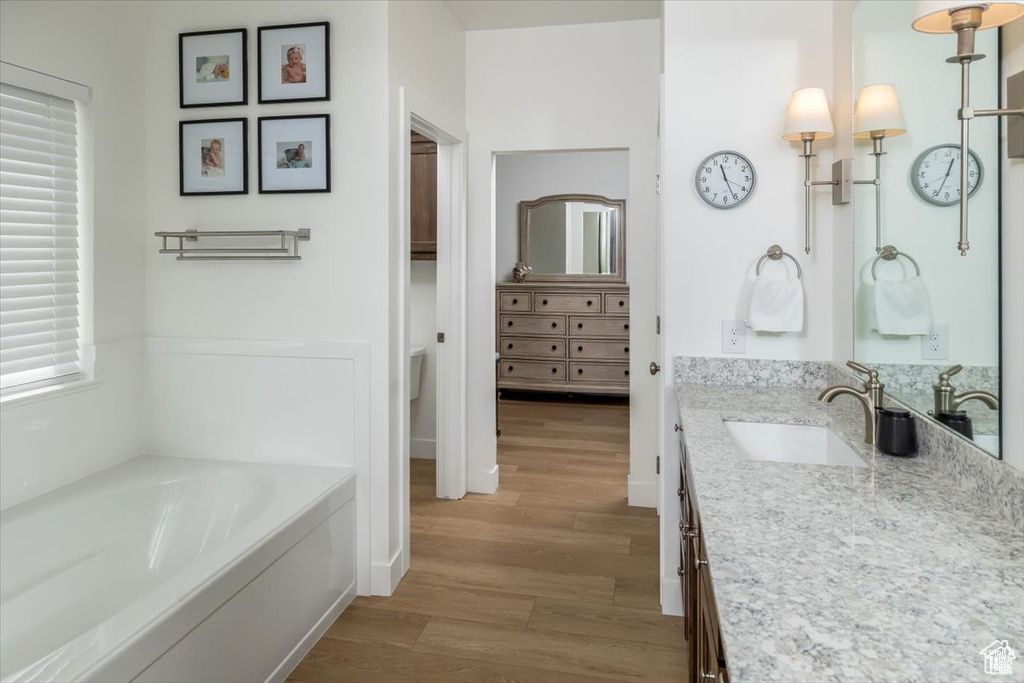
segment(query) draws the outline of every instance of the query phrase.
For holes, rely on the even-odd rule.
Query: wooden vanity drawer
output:
[[[539,291],[535,293],[535,308],[539,312],[598,313],[602,312],[602,297],[600,293],[590,294],[573,294],[547,293]]]
[[[570,367],[570,382],[614,382],[629,381],[629,365],[624,363],[597,363],[571,362]]]
[[[565,335],[565,316],[531,316],[501,315],[500,328],[502,332],[535,335]]]
[[[565,358],[565,341],[561,339],[547,339],[507,337],[500,337],[499,352],[502,356],[544,357]]]
[[[565,380],[565,363],[556,361],[550,363],[535,361],[508,359],[503,359],[500,364],[500,378],[514,378],[540,380]]]
[[[609,360],[629,360],[629,350],[628,339],[620,342],[594,341],[581,339],[572,341],[569,347],[569,354],[571,358]]]
[[[619,318],[602,318],[570,317],[569,334],[575,337],[612,337],[629,338],[629,319],[625,317]]]
[[[608,313],[628,313],[630,309],[629,302],[629,294],[604,294],[604,310]]]
[[[499,307],[501,311],[519,311],[528,312],[532,310],[532,294],[528,292],[522,293],[504,293],[500,294],[500,302]]]

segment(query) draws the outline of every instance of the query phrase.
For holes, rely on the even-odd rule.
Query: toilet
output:
[[[410,346],[410,401],[415,400],[419,397],[423,359],[425,354],[425,347],[419,346]]]

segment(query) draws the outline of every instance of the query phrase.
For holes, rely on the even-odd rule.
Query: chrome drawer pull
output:
[[[701,676],[702,680],[714,681],[718,678],[714,673],[702,672]]]

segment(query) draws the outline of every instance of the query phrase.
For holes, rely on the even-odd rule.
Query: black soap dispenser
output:
[[[876,447],[885,454],[897,456],[911,456],[917,453],[916,425],[913,418],[907,409],[893,407],[877,408],[877,422]]]

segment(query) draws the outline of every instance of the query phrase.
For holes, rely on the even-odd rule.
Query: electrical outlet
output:
[[[738,320],[722,319],[722,349],[723,353],[745,354],[746,350],[746,324],[742,321]]]
[[[922,337],[921,345],[922,343],[921,354],[922,360],[949,360],[949,328],[948,324],[942,323],[933,323],[929,335]]]

